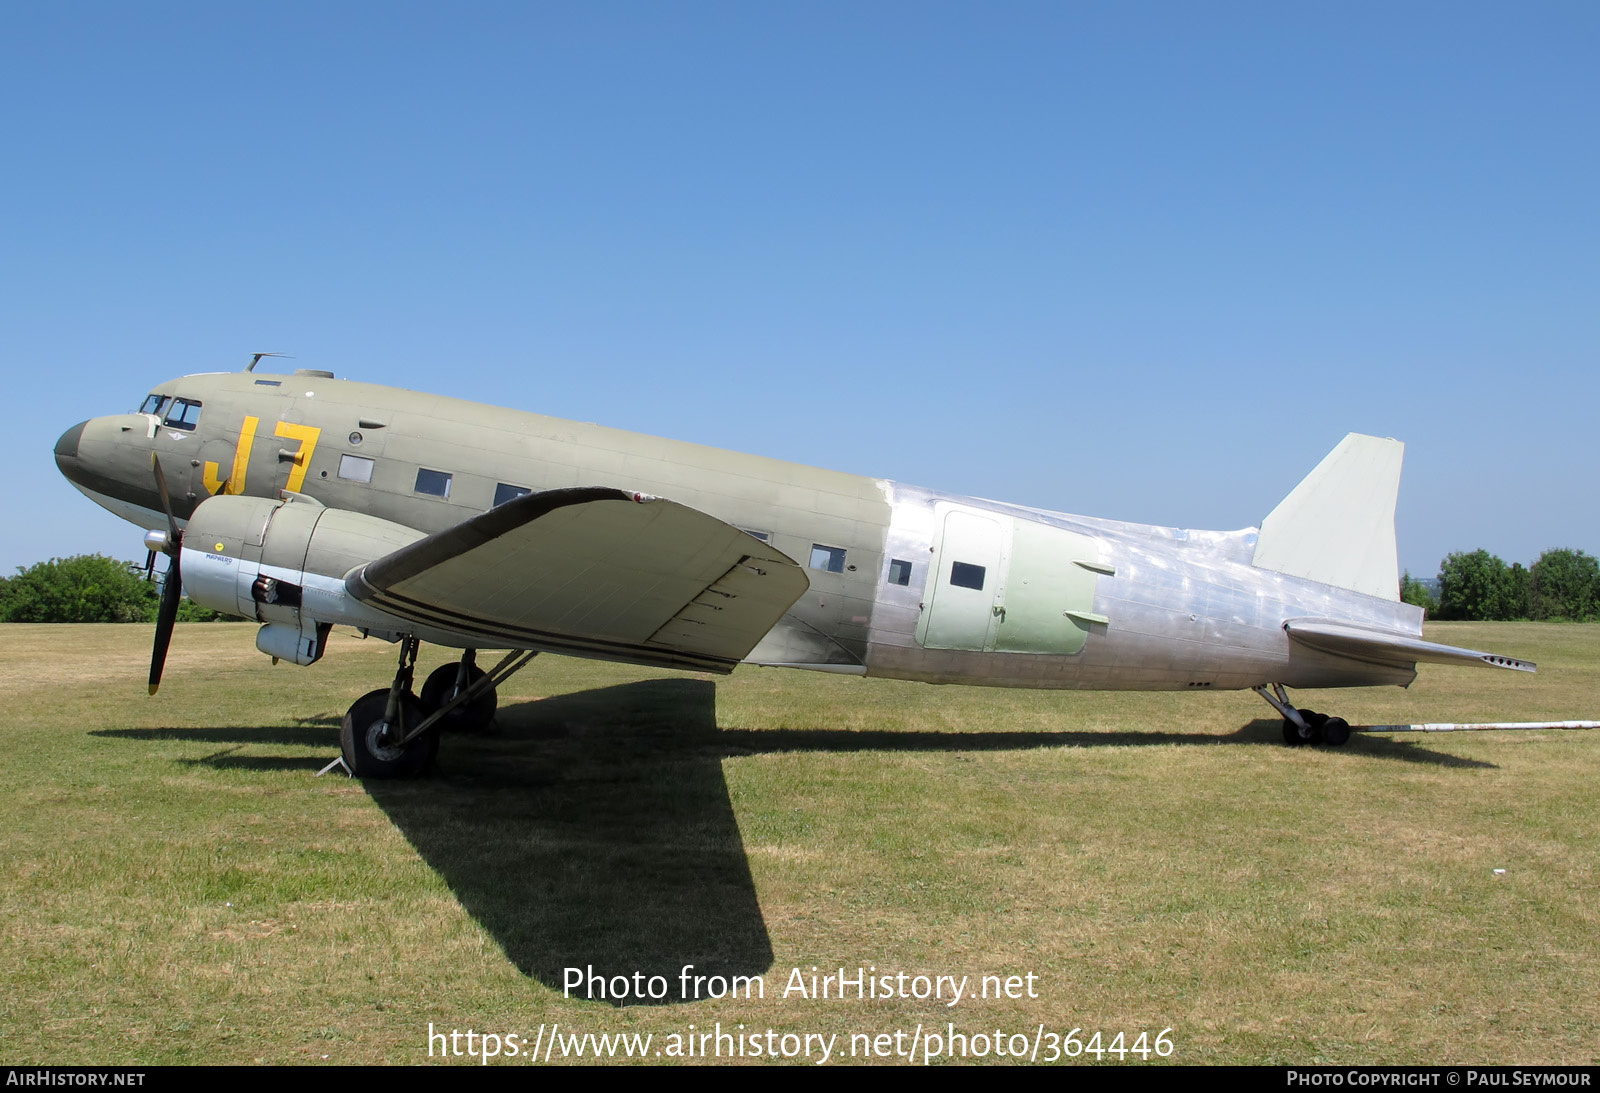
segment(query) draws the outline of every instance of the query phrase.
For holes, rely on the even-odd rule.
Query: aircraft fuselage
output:
[[[220,373],[185,377],[156,387],[147,405],[157,411],[96,418],[66,432],[55,449],[62,472],[97,503],[144,528],[166,523],[149,468],[152,451],[162,462],[180,523],[214,493],[272,498],[286,490],[427,534],[440,532],[522,493],[600,485],[664,497],[756,535],[803,566],[810,586],[747,658],[753,662],[937,682],[1082,689],[1230,689],[1275,682],[1296,687],[1410,683],[1414,667],[1339,655],[1290,641],[1283,624],[1295,618],[1333,619],[1420,635],[1421,613],[1406,604],[1254,565],[1257,531],[1203,532],[1139,525],[1037,510],[455,399],[307,374]],[[424,639],[471,648],[479,639],[434,630]]]

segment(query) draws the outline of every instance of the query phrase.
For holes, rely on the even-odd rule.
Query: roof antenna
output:
[[[289,355],[273,352],[256,352],[252,357],[250,364],[246,367],[245,372],[252,372],[261,359],[265,357],[284,357],[288,359],[294,359]]]

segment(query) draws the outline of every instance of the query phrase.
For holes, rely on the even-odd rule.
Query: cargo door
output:
[[[1098,544],[1094,539],[1046,524],[1018,520],[1013,522],[1006,592],[1001,608],[995,647],[996,651],[1074,655],[1083,649],[1092,624],[1109,622],[1105,616],[1093,614],[1094,598],[1098,575],[1110,570],[1099,562]]]
[[[1005,594],[1004,573],[1011,518],[942,503],[937,508],[939,532],[925,607],[918,624],[917,639],[925,648],[982,651],[993,649]]]

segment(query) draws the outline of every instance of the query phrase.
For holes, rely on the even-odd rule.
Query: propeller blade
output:
[[[156,554],[156,550],[150,548],[147,552],[147,560],[144,568],[145,572],[145,580],[147,583],[153,580],[153,571]]]
[[[149,693],[154,695],[158,690],[182,594],[179,554],[174,553],[171,558],[166,575],[159,607],[149,678]]]
[[[161,504],[169,522],[168,553],[176,558],[180,536],[179,530],[171,505],[169,492],[165,476],[157,454],[152,451],[151,462]]]
[[[164,550],[170,558],[160,601],[149,676],[149,694],[154,695],[158,690],[182,594],[181,572],[180,567],[182,536],[173,513],[166,479],[157,454],[152,452],[152,467],[161,504],[169,523],[169,530]]]

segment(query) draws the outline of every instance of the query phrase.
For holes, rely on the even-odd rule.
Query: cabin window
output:
[[[893,558],[890,563],[888,574],[888,583],[900,586],[905,586],[909,585],[913,565],[908,561]]]
[[[422,468],[418,472],[414,489],[418,493],[427,494],[443,498],[449,498],[452,477],[450,473]]]
[[[533,491],[529,488],[503,483],[498,483],[496,489],[493,503],[493,507],[498,507],[503,504],[522,496],[526,496]]]
[[[345,454],[341,456],[338,472],[338,478],[364,483],[370,483],[374,466],[374,459]]]
[[[167,427],[191,432],[196,427],[200,414],[202,403],[193,400],[177,398],[167,414],[163,424]]]
[[[150,394],[141,406],[139,412],[143,414],[159,415],[167,400],[167,396],[156,394]]]
[[[810,567],[821,571],[840,573],[844,571],[846,550],[842,548],[813,544],[810,560]]]
[[[952,586],[982,591],[984,585],[987,567],[957,561],[953,562],[950,580]]]

